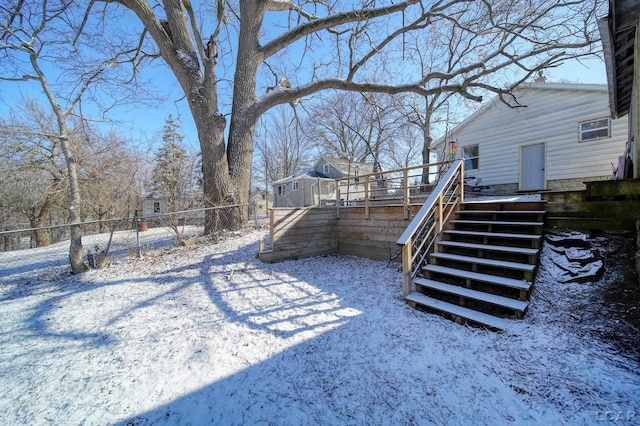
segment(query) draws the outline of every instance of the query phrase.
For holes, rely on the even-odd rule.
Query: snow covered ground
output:
[[[18,425],[61,424],[122,425],[173,424],[276,424],[281,425],[332,424],[638,424],[640,420],[640,366],[595,335],[593,325],[578,320],[580,302],[589,297],[593,285],[554,283],[554,268],[541,268],[527,316],[502,334],[461,325],[411,308],[401,300],[401,277],[395,264],[343,256],[328,256],[266,265],[255,257],[264,231],[249,231],[215,243],[200,242],[194,246],[157,248],[140,259],[121,253],[106,270],[95,270],[81,276],[69,276],[66,264],[66,245],[0,254],[0,409],[3,424]],[[172,240],[152,229],[143,235],[157,242]]]

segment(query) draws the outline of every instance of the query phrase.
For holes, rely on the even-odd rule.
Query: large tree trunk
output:
[[[233,102],[227,153],[229,165],[229,173],[233,186],[235,201],[242,207],[237,210],[235,219],[238,226],[247,222],[249,215],[249,201],[251,185],[251,173],[253,153],[253,142],[255,127],[258,117],[252,109],[256,99],[256,82],[257,70],[262,60],[262,56],[258,50],[260,31],[264,14],[264,2],[240,2],[241,26],[239,36],[238,52],[234,80]]]
[[[231,194],[231,185],[225,153],[224,132],[226,121],[222,115],[215,116],[213,120],[206,112],[192,108],[194,118],[198,131],[202,157],[203,187],[205,207],[219,207],[232,201]],[[205,214],[205,227],[204,232],[208,235],[229,227],[221,218],[219,209],[208,209]]]

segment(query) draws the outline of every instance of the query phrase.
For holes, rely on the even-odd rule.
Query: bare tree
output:
[[[110,56],[106,38],[97,43],[103,32],[101,27],[89,24],[99,22],[90,18],[85,5],[69,0],[40,1],[30,0],[17,0],[4,3],[0,8],[0,52],[3,56],[0,67],[0,79],[5,81],[35,83],[55,116],[55,131],[46,137],[57,139],[65,159],[69,188],[69,217],[71,233],[69,255],[72,273],[86,272],[87,268],[83,261],[82,232],[79,223],[81,219],[81,189],[78,174],[78,160],[71,143],[68,121],[77,111],[80,101],[85,97],[97,100],[97,93],[93,92],[97,84],[113,84],[114,90],[112,100],[118,98],[116,94],[121,79],[118,73],[119,55],[126,55],[126,49]],[[115,32],[109,35],[114,39],[119,35]],[[119,103],[116,99],[110,106]],[[110,97],[104,96],[105,101]]]
[[[389,152],[396,143],[403,143],[397,139],[398,129],[407,122],[399,112],[398,106],[404,97],[400,95],[392,96],[380,93],[336,92],[331,91],[309,107],[309,117],[305,126],[307,135],[319,148],[325,154],[350,161],[361,162],[373,162],[375,172],[385,169],[384,163],[389,163],[383,154]]]
[[[539,69],[552,66],[569,57],[588,53],[597,33],[594,20],[596,8],[593,1],[542,1],[538,2],[502,1],[428,1],[424,0],[343,2],[276,0],[239,1],[217,0],[203,5],[199,16],[188,1],[166,0],[160,5],[153,5],[144,0],[118,0],[117,2],[132,10],[144,25],[142,39],[149,34],[179,83],[188,101],[198,132],[202,152],[205,198],[211,203],[233,201],[248,205],[255,126],[260,116],[274,106],[287,103],[294,105],[309,95],[328,89],[394,94],[409,92],[424,97],[439,93],[452,93],[478,102],[486,91],[506,95],[514,83],[527,78]],[[422,73],[414,58],[404,57],[403,44],[409,34],[420,32],[441,22],[448,22],[462,37],[481,40],[454,69],[430,69]],[[228,81],[219,77],[217,65],[234,64],[233,92],[229,98],[218,99]],[[226,105],[230,105],[231,116],[228,141],[225,142]],[[243,209],[237,220],[237,225],[247,219],[248,209]],[[500,72],[511,77],[503,81],[490,77]],[[366,79],[374,69],[378,73],[375,84]],[[228,59],[235,49],[235,61]]]
[[[262,123],[261,130],[256,136],[256,150],[254,172],[254,182],[272,182],[294,174],[305,168],[310,167],[313,160],[314,151],[312,143],[306,136],[301,126],[305,126],[291,107],[282,105],[272,110],[265,118]]]
[[[55,119],[51,114],[47,114],[34,99],[26,99],[19,112],[0,121],[0,132],[5,136],[4,141],[0,146],[0,158],[3,164],[2,171],[3,205],[27,219],[31,228],[40,228],[46,226],[53,209],[60,206],[60,202],[66,198],[66,191],[68,183],[67,174],[59,138],[54,136],[56,128]],[[46,229],[35,230],[36,246],[43,247],[51,244],[51,237]]]
[[[79,177],[82,194],[83,218],[89,218],[103,221],[107,219],[119,218],[132,216],[138,204],[140,196],[140,188],[137,182],[138,175],[140,168],[140,155],[130,141],[113,130],[103,133],[84,120],[76,117],[73,121],[73,128],[71,139],[79,164]],[[100,232],[107,232],[106,222],[100,222],[98,226]]]

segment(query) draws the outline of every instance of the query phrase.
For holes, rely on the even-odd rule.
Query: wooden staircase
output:
[[[447,222],[429,257],[428,263],[421,268],[421,273],[412,280],[415,290],[406,296],[406,300],[414,306],[444,314],[460,322],[469,322],[495,329],[505,329],[512,318],[522,318],[528,306],[528,299],[538,258],[544,224],[544,201],[474,202],[464,202],[452,219]]]

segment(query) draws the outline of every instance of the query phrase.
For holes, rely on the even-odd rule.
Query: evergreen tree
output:
[[[170,212],[180,211],[183,207],[183,201],[188,197],[191,184],[192,174],[192,166],[183,143],[184,136],[179,133],[180,126],[170,114],[165,123],[162,136],[163,144],[158,150],[155,156],[155,164],[153,170],[151,187],[154,192],[167,200],[167,211]]]

